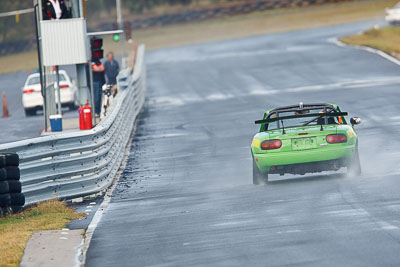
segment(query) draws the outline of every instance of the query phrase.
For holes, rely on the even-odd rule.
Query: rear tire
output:
[[[253,161],[253,184],[256,185],[265,185],[268,181],[268,173],[263,174],[263,173],[260,172],[254,160]]]
[[[27,108],[29,109],[25,109],[25,113],[26,117],[33,116],[37,115],[36,114],[36,109],[34,108]]]
[[[359,156],[358,148],[357,146],[356,151],[352,160],[347,167],[347,174],[351,176],[360,176],[362,172]]]

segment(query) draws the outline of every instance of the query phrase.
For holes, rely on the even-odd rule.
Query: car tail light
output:
[[[262,150],[266,150],[279,149],[282,145],[282,144],[281,140],[276,139],[274,140],[266,140],[262,142],[260,147],[261,147]]]
[[[331,144],[338,143],[346,143],[347,141],[347,136],[344,134],[331,134],[333,135],[329,135],[326,137],[326,141]]]
[[[32,93],[36,90],[32,89],[25,89],[24,92],[26,94]]]

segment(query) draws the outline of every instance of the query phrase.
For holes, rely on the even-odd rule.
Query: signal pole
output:
[[[125,67],[126,63],[125,65],[125,33],[123,30],[123,22],[121,6],[121,0],[116,0],[117,17],[117,21],[119,26],[119,30],[121,30],[123,31],[121,41],[122,62],[122,67]]]
[[[42,57],[41,52],[41,46],[39,28],[39,19],[41,16],[41,1],[34,0],[33,2],[34,8],[35,30],[36,36],[37,52],[38,56],[39,72],[41,91],[41,92],[43,99],[43,112],[45,121],[44,123],[45,127],[45,132],[47,132],[48,128],[48,123],[46,93],[46,88],[45,81],[43,73]]]

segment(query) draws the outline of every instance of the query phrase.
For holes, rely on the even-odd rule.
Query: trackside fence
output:
[[[144,61],[145,53],[144,45],[138,47],[134,69],[128,69],[121,72],[117,78],[120,84],[118,94],[109,108],[108,115],[92,130],[46,136],[0,145],[0,152],[17,152],[20,157],[20,164],[22,191],[25,195],[27,205],[56,198],[61,199],[69,199],[98,193],[110,186],[122,162],[125,150],[133,130],[135,121],[144,104],[146,89],[146,69]]]

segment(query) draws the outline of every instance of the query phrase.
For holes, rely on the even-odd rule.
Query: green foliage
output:
[[[203,0],[121,0],[122,4],[124,8],[129,9],[130,13],[136,14],[140,14],[147,10],[150,10],[158,5],[188,5],[193,3],[206,2]],[[111,9],[115,7],[115,0],[88,0],[87,3],[88,9],[90,12],[94,11],[107,10]],[[212,4],[216,4],[218,3],[225,2],[244,1],[242,0],[209,0],[208,2]]]
[[[20,37],[23,36],[28,35],[32,36],[32,32],[35,28],[32,26],[33,18],[33,14],[25,14],[20,16],[20,20],[18,24],[15,17],[6,17],[0,18],[0,41],[7,40],[14,40],[21,39]],[[0,13],[6,12],[23,9],[32,8],[32,1],[22,0],[1,0],[0,9]],[[23,39],[27,38],[22,38]]]
[[[368,36],[377,38],[378,37],[381,35],[381,31],[378,29],[369,29],[371,30],[367,30],[364,34]]]
[[[17,24],[15,16],[0,18],[0,42],[30,39],[35,38],[35,26],[33,13],[20,15],[20,20]],[[214,4],[223,2],[242,1],[244,0],[121,0],[124,10],[129,10],[129,13],[134,14],[141,14],[146,11],[150,10],[158,5],[186,5],[194,3],[207,2],[210,4]],[[116,1],[114,0],[86,0],[89,19],[96,18],[96,15],[103,11],[111,11],[115,9]],[[24,9],[33,8],[33,0],[1,0],[0,9],[0,13]]]

